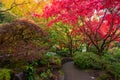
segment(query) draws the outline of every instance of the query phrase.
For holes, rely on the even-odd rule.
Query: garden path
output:
[[[89,75],[89,73],[84,70],[82,70],[78,69],[75,65],[74,67],[74,62],[72,61],[73,62],[68,62],[64,64],[62,70],[63,68],[64,76],[64,80],[96,80],[95,77]]]

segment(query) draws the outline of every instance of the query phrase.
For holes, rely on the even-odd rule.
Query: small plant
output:
[[[27,73],[27,80],[34,80],[34,68],[32,64],[29,64],[27,67],[26,71]]]
[[[46,65],[50,66],[52,64],[56,65],[61,66],[61,59],[56,53],[52,52],[49,52],[45,54],[43,59],[40,60],[40,62],[42,65]]]
[[[6,69],[0,69],[0,80],[10,80],[11,76],[10,78],[10,71],[12,70]]]
[[[50,80],[53,76],[53,74],[49,68],[47,71],[41,73],[40,75],[43,80]]]
[[[48,63],[48,60],[44,59],[42,59],[41,61],[40,59],[40,64],[45,65],[49,64]]]
[[[59,56],[57,56],[57,54],[52,52],[48,52],[46,55],[47,58],[50,64],[51,64],[51,63],[56,65],[61,66],[61,60]]]

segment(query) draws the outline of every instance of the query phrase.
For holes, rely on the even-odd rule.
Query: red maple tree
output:
[[[109,44],[113,41],[120,41],[120,0],[52,0],[50,4],[45,7],[43,11],[43,17],[48,18],[52,17],[52,19],[48,24],[48,26],[51,26],[53,23],[60,22],[60,21],[66,24],[74,26],[72,32],[76,34],[77,35],[78,33],[84,35],[86,43],[87,43],[90,45],[94,45],[97,50],[99,55],[102,55],[103,52]]]

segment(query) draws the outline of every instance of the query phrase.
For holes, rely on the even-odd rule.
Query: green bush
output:
[[[51,63],[56,65],[61,66],[61,59],[56,53],[52,52],[47,52],[46,57],[49,63],[51,64]]]
[[[10,80],[11,76],[10,78],[10,70],[8,69],[0,69],[0,80]]]
[[[47,65],[48,66],[52,64],[59,66],[61,66],[61,57],[59,57],[56,53],[52,52],[48,52],[45,54],[44,55],[40,60],[41,61],[37,62],[44,66]]]
[[[90,52],[82,53],[79,52],[75,53],[73,57],[74,57],[74,61],[77,66],[82,69],[101,69],[107,72],[106,74],[100,75],[101,76],[97,79],[100,80],[110,80],[111,76],[113,78],[114,76],[115,80],[120,80],[120,53],[115,51],[115,53],[111,54],[106,54],[108,53],[105,54],[101,57],[99,57],[99,56],[95,54]]]
[[[120,55],[119,53],[115,53],[113,54],[105,54],[102,58],[103,62],[104,60],[103,64],[106,71],[113,75],[116,79],[116,80],[120,80],[120,57],[119,59]]]
[[[69,51],[57,51],[57,54],[63,57],[65,57],[70,56],[70,55]]]
[[[52,79],[53,75],[53,74],[51,70],[49,68],[48,70],[41,73],[40,76],[42,79],[43,80],[50,80],[51,77]]]
[[[120,53],[116,53],[112,54],[104,54],[101,59],[102,61],[102,65],[103,63],[104,68],[107,68],[114,63],[119,63],[120,61]]]
[[[40,62],[40,64],[44,66],[48,64],[48,60],[46,59],[41,59]]]
[[[115,47],[114,50],[114,51],[113,55],[116,60],[116,61],[120,62],[120,48],[119,47]]]
[[[111,64],[112,62],[116,62],[116,60],[112,54],[106,54],[102,56],[102,60],[106,61],[102,64]]]
[[[114,76],[116,80],[120,80],[120,63],[115,62],[113,63],[111,65],[110,64],[108,69],[107,67],[107,71],[110,73]]]
[[[111,78],[109,74],[104,73],[100,75],[97,79],[98,80],[110,80],[110,78]]]
[[[90,46],[88,50],[89,52],[98,53],[98,52],[95,46]]]
[[[102,63],[99,56],[91,52],[86,52],[82,53],[75,53],[73,57],[74,57],[74,61],[76,65],[82,69],[101,69],[102,67]]]

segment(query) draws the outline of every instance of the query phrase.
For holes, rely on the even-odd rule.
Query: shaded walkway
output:
[[[80,70],[78,69],[74,66],[74,62],[68,62],[64,64],[63,67],[64,76],[64,80],[97,80],[95,78],[91,76],[86,72],[84,70]]]

